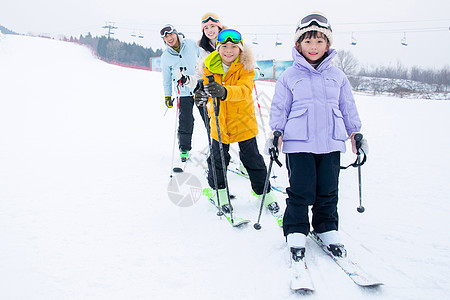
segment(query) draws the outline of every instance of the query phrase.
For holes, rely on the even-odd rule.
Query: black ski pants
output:
[[[192,149],[191,144],[194,125],[195,120],[193,114],[194,98],[191,96],[184,96],[180,97],[179,110],[179,118],[178,133],[179,151],[188,151]],[[198,107],[201,116],[206,128],[206,126],[209,126],[209,118],[207,115],[205,119],[203,107]]]
[[[267,175],[267,169],[263,158],[258,149],[256,137],[238,143],[240,151],[239,154],[241,160],[248,173],[252,188],[255,193],[259,195],[263,194],[266,175]],[[208,164],[208,182],[211,188],[215,188],[212,168],[215,167],[217,177],[218,187],[220,189],[224,189],[225,187],[224,175],[219,146],[219,142],[213,139],[212,140],[212,152],[207,160]],[[229,144],[222,144],[224,153],[226,167],[228,167],[230,156],[229,152],[230,146]],[[211,163],[212,159],[214,162],[214,167]],[[270,191],[270,183],[267,190]]]
[[[321,233],[332,230],[338,230],[338,214],[337,210],[338,196],[338,181],[340,169],[340,152],[334,152],[326,154],[300,153],[290,153],[286,155],[286,163],[288,170],[289,180],[290,186],[286,189],[288,196],[286,200],[287,205],[283,221],[283,229],[285,237],[291,233],[302,233],[306,235],[310,232],[310,225],[308,213],[309,206],[312,205],[312,226],[316,232]]]

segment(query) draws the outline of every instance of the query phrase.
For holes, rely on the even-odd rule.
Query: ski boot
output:
[[[347,252],[343,244],[328,244],[330,245],[326,248],[336,257],[344,258],[347,256]]]
[[[300,248],[296,248],[292,247],[290,248],[291,256],[291,260],[294,267],[295,265],[295,263],[303,262],[303,261],[305,257],[305,251],[306,249],[304,247]]]
[[[300,268],[300,269],[296,271],[300,271],[305,268],[304,264],[306,239],[306,235],[299,233],[295,232],[297,233],[291,233],[286,236],[286,240],[290,250],[291,257],[291,263],[293,268]]]
[[[272,214],[276,214],[279,212],[280,208],[277,202],[277,199],[273,191],[271,190],[270,192],[266,193],[266,195],[264,201],[264,205]],[[256,195],[260,200],[262,197],[262,195]]]
[[[182,162],[186,162],[188,160],[189,156],[189,150],[184,150],[180,152],[180,157]]]
[[[328,251],[329,251],[336,257],[344,258],[347,256],[347,252],[344,246],[340,241],[339,235],[337,231],[335,230],[325,232],[321,233],[317,233],[313,232],[323,244],[327,246]]]
[[[219,201],[217,201],[217,194],[215,190],[213,189],[205,189],[204,191],[204,195],[206,195],[209,199],[209,201],[217,207],[218,207],[219,203],[220,202],[221,208],[221,210],[225,213],[229,214],[231,211],[231,207],[229,203],[226,189],[219,189],[218,191],[219,197]],[[206,192],[205,191],[205,190],[210,190]]]

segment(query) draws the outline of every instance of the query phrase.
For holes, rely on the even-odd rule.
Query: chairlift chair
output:
[[[282,44],[283,43],[279,40],[278,35],[277,33],[276,43],[275,41],[275,46],[281,46]]]
[[[401,44],[405,46],[409,46],[408,45],[406,38],[406,33],[404,33],[404,35],[402,39],[401,40]]]
[[[254,40],[253,38],[252,44],[257,45],[259,45],[259,43],[257,39],[257,37],[255,34]]]
[[[352,32],[351,43],[351,45],[356,45],[357,43],[357,41]]]

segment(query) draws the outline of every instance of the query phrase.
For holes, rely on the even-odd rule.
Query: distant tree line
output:
[[[396,67],[388,66],[381,66],[374,68],[370,69],[362,67],[358,75],[363,76],[383,78],[403,79],[421,82],[430,84],[445,85],[450,85],[450,70],[449,66],[444,66],[441,70],[431,69],[424,69],[418,66],[414,66],[409,69],[405,67],[398,63]]]
[[[0,32],[4,34],[18,34],[14,32],[15,31],[10,30],[7,28],[1,25],[0,26]]]
[[[441,86],[450,86],[450,68],[448,65],[444,66],[440,70],[432,69],[426,69],[416,66],[412,67],[409,69],[399,63],[395,66],[378,66],[370,68],[368,67],[359,67],[359,64],[357,60],[350,51],[340,50],[337,55],[334,64],[348,75],[382,78],[399,79],[410,80],[424,83],[440,85]]]
[[[152,48],[146,48],[135,43],[128,43],[122,42],[116,39],[108,38],[104,36],[100,37],[92,37],[90,33],[85,36],[80,35],[78,39],[71,37],[70,41],[73,41],[88,45],[97,51],[98,55],[105,60],[112,60],[116,62],[132,65],[149,67],[150,65],[149,61],[150,57],[158,57],[162,55],[162,50],[158,48],[155,52]]]

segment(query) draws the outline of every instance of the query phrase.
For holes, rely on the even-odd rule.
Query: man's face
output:
[[[173,48],[177,48],[179,44],[178,36],[177,33],[168,33],[170,34],[166,34],[163,39],[164,39],[165,43],[169,46]]]

